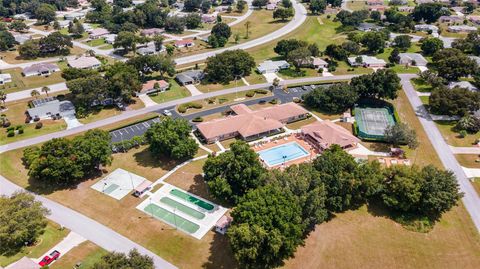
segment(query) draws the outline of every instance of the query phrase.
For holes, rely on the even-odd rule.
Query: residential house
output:
[[[277,4],[275,3],[270,3],[266,5],[266,10],[273,10],[277,9]]]
[[[63,118],[62,117],[75,115],[75,108],[73,104],[69,101],[60,101],[54,98],[49,98],[44,102],[37,102],[42,100],[41,99],[36,102],[32,102],[33,106],[32,108],[27,109],[27,113],[30,118],[35,119]]]
[[[64,15],[64,19],[68,21],[72,21],[76,19],[79,20],[85,18],[86,14],[87,13],[81,12],[71,12],[73,13],[66,14]]]
[[[69,66],[73,68],[86,69],[96,69],[100,67],[101,63],[97,58],[89,56],[80,56],[82,57],[75,58],[71,58],[67,59],[67,62]]]
[[[164,31],[163,29],[157,28],[147,28],[149,29],[144,29],[140,31],[141,35],[149,37],[153,37],[153,36],[162,34]]]
[[[328,67],[328,62],[318,57],[313,57],[312,55],[311,60],[311,65],[316,69],[324,68],[322,69],[324,69]]]
[[[427,32],[429,31],[434,32],[438,32],[438,27],[434,25],[424,24],[414,25],[416,31],[422,31]]]
[[[476,24],[480,24],[480,16],[478,15],[470,15],[466,17],[469,21]]]
[[[108,35],[104,35],[103,37],[106,43],[108,44],[112,44],[114,43],[117,36],[117,34],[106,34]]]
[[[89,33],[89,38],[92,39],[98,39],[107,35],[111,33],[106,29],[104,28],[95,28],[97,29],[92,29]]]
[[[193,84],[199,83],[204,77],[204,72],[201,70],[190,70],[177,74],[175,78],[178,83],[183,86]]]
[[[244,104],[235,105],[230,108],[236,115],[225,118],[213,120],[201,123],[197,125],[197,129],[200,136],[204,139],[206,143],[212,143],[236,137],[239,137],[244,140],[249,141],[282,132],[283,128],[286,124],[306,118],[309,112],[302,107],[292,102],[256,110],[252,110]]]
[[[320,121],[301,127],[301,133],[304,139],[315,148],[320,151],[326,150],[331,146],[335,144],[340,146],[343,150],[349,150],[357,148],[360,140],[344,128],[328,120],[318,122]]]
[[[428,3],[432,3],[435,1],[431,0],[416,0],[414,1],[418,4],[417,5]]]
[[[7,269],[39,269],[42,267],[35,262],[31,259],[25,256],[24,257],[17,261],[4,268]]]
[[[401,12],[411,13],[413,11],[414,7],[408,6],[401,6],[397,7],[398,11]]]
[[[348,59],[348,63],[352,66],[360,66],[374,68],[381,68],[385,67],[387,63],[382,59],[379,59],[373,56],[361,55],[360,56],[350,57]]]
[[[449,26],[447,30],[450,32],[458,33],[461,32],[468,33],[475,32],[478,30],[477,27],[470,26],[466,25],[451,25],[453,26]]]
[[[464,19],[463,17],[455,15],[451,15],[449,16],[442,16],[439,18],[439,22],[444,23],[463,23]]]
[[[22,14],[17,14],[12,17],[16,20],[29,20],[32,16],[32,14],[30,13],[20,13]]]
[[[35,76],[48,76],[56,72],[60,71],[60,69],[57,64],[51,63],[40,63],[36,64],[33,64],[30,66],[23,68],[22,73],[22,75],[26,77]]]
[[[368,6],[372,6],[383,5],[384,3],[384,1],[382,0],[367,0],[366,2]]]
[[[478,91],[478,88],[471,83],[467,81],[460,81],[456,82],[451,82],[448,84],[448,88],[451,89],[455,87],[465,88],[471,91]]]
[[[175,41],[174,46],[178,48],[179,48],[188,47],[186,48],[194,46],[195,44],[193,39],[182,39],[184,40],[179,40]]]
[[[142,87],[141,91],[137,93],[137,95],[144,94],[150,94],[158,92],[162,92],[166,91],[170,87],[169,83],[164,80],[150,80],[148,81],[142,85]]]
[[[384,5],[375,5],[373,6],[369,6],[368,9],[370,11],[377,11],[382,12],[386,10],[388,8]]]
[[[358,30],[363,32],[376,31],[382,30],[384,27],[378,25],[374,23],[370,23],[362,22],[356,27]]]
[[[137,53],[141,55],[153,55],[157,53],[159,51],[157,51],[155,46],[154,43],[149,43],[145,46],[140,47],[137,49]]]
[[[399,63],[403,65],[420,66],[426,66],[428,62],[427,61],[421,54],[417,53],[399,53],[400,61]]]
[[[267,60],[260,64],[257,68],[258,72],[262,74],[271,73],[275,73],[279,71],[279,70],[286,69],[290,68],[290,64],[286,61],[285,60],[281,60],[277,61]]]
[[[205,23],[215,23],[217,19],[217,16],[218,12],[215,12],[211,14],[202,14],[201,19],[202,22]]]
[[[468,56],[468,57],[476,62],[479,67],[480,65],[480,57],[476,56]]]
[[[0,85],[3,85],[7,83],[12,82],[12,78],[10,74],[8,73],[0,73]]]
[[[13,36],[16,42],[20,43],[18,44],[23,44],[27,41],[32,39],[32,36],[27,34],[13,34]]]
[[[233,220],[233,218],[232,217],[228,215],[224,215],[219,219],[215,225],[215,231],[223,235],[226,234],[227,231]]]

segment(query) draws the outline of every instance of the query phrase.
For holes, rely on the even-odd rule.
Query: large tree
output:
[[[93,102],[100,99],[109,97],[108,94],[108,90],[109,86],[107,81],[102,77],[98,75],[91,75],[93,76],[79,78],[67,81],[67,87],[73,95],[73,101],[77,107],[80,107],[86,110],[90,109]]]
[[[442,3],[422,3],[424,4],[417,5],[414,9],[411,15],[415,21],[424,21],[427,23],[433,23],[437,21],[441,16],[445,15],[449,15],[450,13],[447,8],[446,9]]]
[[[234,203],[241,197],[250,190],[257,188],[264,183],[261,177],[266,171],[261,164],[256,153],[245,142],[237,141],[231,145],[230,150],[217,156],[210,156],[207,160],[203,168],[204,174],[204,178],[207,182],[212,194],[218,198]]]
[[[142,87],[142,84],[140,80],[139,74],[136,69],[132,66],[122,62],[117,62],[112,65],[108,66],[105,73],[105,78],[109,83],[109,92],[111,96],[116,97],[121,97],[124,102],[130,102],[132,97],[135,93],[140,91]]]
[[[357,26],[363,21],[367,19],[369,14],[368,10],[360,10],[351,12],[346,10],[342,10],[337,14],[336,18],[345,26]]]
[[[219,22],[221,23],[218,23],[212,28],[210,37],[209,38],[209,42],[212,47],[224,47],[231,35],[231,30],[227,23]]]
[[[383,186],[384,186],[381,196],[383,203],[388,207],[394,210],[406,212],[415,211],[422,195],[421,190],[421,177],[418,169],[406,166],[393,166],[384,170],[384,175],[385,177]]]
[[[0,51],[5,51],[11,48],[13,48],[16,43],[15,39],[11,33],[7,31],[0,31]]]
[[[375,72],[371,74],[363,75],[358,77],[354,77],[351,81],[350,85],[353,87],[354,91],[358,93],[360,97],[365,97],[385,99],[396,99],[398,90],[401,89],[400,80],[396,73],[392,70],[387,69],[383,69]]]
[[[447,48],[437,52],[433,55],[432,60],[435,66],[436,70],[438,70],[440,76],[450,81],[452,80],[456,80],[461,77],[463,77],[477,73],[478,69],[477,63],[459,50],[452,48]]]
[[[131,59],[127,62],[130,65],[134,66],[139,73],[142,77],[146,75],[152,74],[154,72],[159,72],[161,77],[163,77],[167,74],[172,77],[175,73],[175,63],[170,57],[160,54],[155,55],[150,55],[138,56]]]
[[[434,89],[429,98],[429,105],[431,112],[436,114],[443,115],[447,115],[464,116],[469,114],[480,109],[480,93],[471,91],[465,88],[455,87],[451,89],[444,87],[440,87],[435,89]]]
[[[114,41],[113,46],[115,48],[123,48],[124,51],[128,53],[130,51],[136,52],[136,45],[138,41],[137,37],[134,33],[130,32],[122,31],[123,32],[119,32]]]
[[[308,43],[304,41],[296,39],[286,39],[279,41],[275,47],[274,48],[274,52],[282,56],[287,57],[290,52],[296,49],[303,47],[307,47]]]
[[[130,268],[141,269],[154,269],[155,267],[153,259],[149,256],[140,254],[135,248],[128,253],[128,256],[123,253],[111,252],[101,257],[101,260],[95,263],[92,268],[95,269],[115,269],[122,268],[126,269]]]
[[[386,35],[381,32],[371,31],[362,35],[361,42],[368,50],[370,52],[375,53],[382,52],[385,47],[386,37]]]
[[[150,150],[154,156],[159,157],[164,156],[179,160],[192,158],[198,152],[198,145],[192,137],[190,137],[191,128],[187,121],[183,119],[173,119],[169,117],[163,117],[159,123],[155,123],[149,128],[145,134],[145,137],[149,145]]]
[[[303,97],[305,104],[312,108],[315,108],[325,112],[337,114],[345,111],[349,108],[353,106],[358,99],[358,94],[346,83],[338,83],[326,88],[322,87],[319,87],[308,93]]]
[[[424,54],[428,56],[435,54],[438,51],[444,48],[443,41],[438,38],[437,38],[431,37],[433,38],[425,38],[421,40],[421,49]]]
[[[278,8],[274,10],[273,14],[273,18],[276,19],[282,19],[280,20],[285,21],[289,18],[294,16],[294,12],[293,8]]]
[[[411,129],[407,124],[403,123],[397,123],[387,127],[385,130],[385,141],[395,146],[404,145],[408,145],[408,147],[413,149],[417,147],[418,143],[416,134],[415,130]]]
[[[59,32],[54,32],[45,37],[41,38],[38,43],[40,55],[41,56],[66,55],[65,56],[70,54],[70,50],[73,46],[72,40],[68,35],[64,35]]]
[[[311,14],[316,14],[323,13],[325,10],[327,6],[327,2],[324,0],[312,0],[310,1],[309,10],[313,13]]]
[[[242,50],[229,50],[208,58],[207,59],[205,71],[209,80],[213,82],[227,83],[231,81],[240,76],[249,76],[252,70],[255,66],[255,62],[252,56],[246,52]]]
[[[77,155],[76,162],[82,166],[82,170],[86,171],[86,173],[99,170],[101,165],[105,166],[110,164],[112,159],[112,151],[110,143],[111,139],[109,132],[97,129],[93,129],[88,131],[82,136],[78,136],[73,139],[72,143]]]
[[[54,12],[56,11],[55,7],[49,4],[43,3],[42,3],[35,9],[34,14],[35,18],[42,24],[46,24],[51,22],[55,20],[56,13]]]
[[[25,192],[17,192],[9,196],[0,196],[0,254],[9,256],[15,254],[24,246],[35,243],[39,236],[43,233],[47,224],[46,215],[50,213],[46,208],[42,206],[41,202],[35,200],[34,196]]]
[[[395,37],[393,41],[395,47],[403,51],[405,51],[410,48],[411,44],[411,37],[407,35],[399,35]]]

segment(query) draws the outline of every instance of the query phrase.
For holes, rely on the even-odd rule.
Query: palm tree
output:
[[[249,28],[251,24],[251,23],[252,22],[248,21],[244,24],[246,28],[246,34],[245,38],[248,39],[249,37]]]
[[[32,90],[30,94],[30,95],[36,99],[37,99],[40,94],[38,90]]]
[[[45,86],[41,88],[41,91],[45,93],[47,96],[48,98],[48,93],[51,89],[48,87]]]
[[[5,100],[7,99],[7,95],[4,90],[0,90],[0,101],[2,102],[3,106],[4,108],[5,106]]]

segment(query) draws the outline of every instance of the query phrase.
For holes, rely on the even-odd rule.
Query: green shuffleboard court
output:
[[[195,197],[188,194],[177,189],[172,189],[170,192],[172,195],[184,200],[188,202],[196,205],[204,209],[209,211],[214,209],[214,206],[211,204],[203,201]]]
[[[103,192],[109,194],[116,190],[118,187],[119,189],[119,185],[115,184],[112,184],[105,189],[104,190]]]
[[[175,214],[174,214],[159,206],[155,204],[148,204],[144,209],[144,211],[165,222],[173,226],[185,231],[189,233],[195,233],[200,227],[200,226]]]
[[[203,219],[205,216],[206,215],[202,213],[189,207],[182,204],[168,197],[162,197],[159,201],[174,208],[184,213],[197,219]]]

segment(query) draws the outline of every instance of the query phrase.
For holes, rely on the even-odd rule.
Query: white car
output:
[[[168,110],[164,110],[163,113],[165,116],[172,116],[172,113]]]

